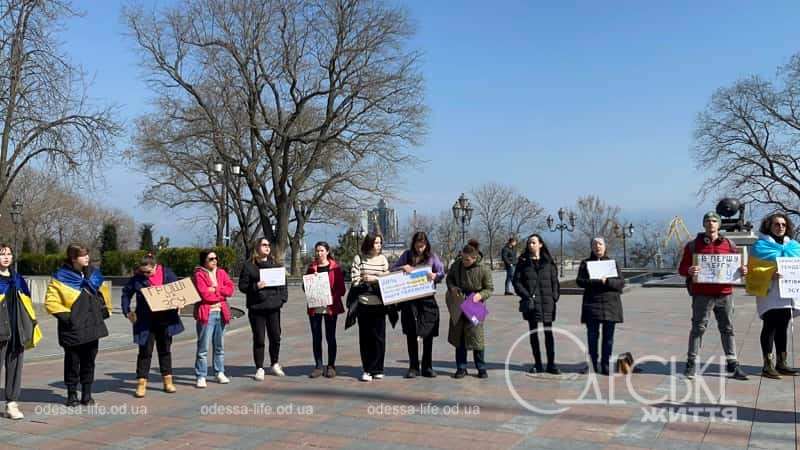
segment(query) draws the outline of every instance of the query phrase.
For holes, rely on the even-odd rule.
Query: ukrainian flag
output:
[[[779,244],[770,237],[762,236],[752,247],[748,262],[748,273],[746,277],[746,290],[748,294],[760,297],[766,297],[772,282],[772,278],[777,269],[777,264],[776,259],[779,257],[800,257],[800,243],[794,240],[790,240],[784,244]]]
[[[8,291],[14,289],[21,305],[22,305],[24,314],[19,317],[24,321],[22,328],[27,333],[29,329],[31,335],[21,336],[22,343],[26,349],[32,349],[38,344],[42,337],[42,333],[36,320],[36,316],[28,286],[24,279],[16,272],[12,272],[13,279],[0,278],[0,303],[4,302],[9,295],[14,295]]]

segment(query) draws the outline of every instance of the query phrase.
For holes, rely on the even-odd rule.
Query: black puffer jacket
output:
[[[281,308],[288,299],[288,292],[286,286],[279,286],[267,287],[259,289],[257,286],[260,280],[260,269],[277,268],[282,266],[273,262],[266,262],[258,261],[256,264],[251,261],[247,261],[244,266],[239,278],[238,286],[240,291],[246,295],[246,305],[248,309],[255,310],[271,310]]]
[[[557,268],[553,262],[543,254],[539,260],[533,260],[527,252],[518,259],[513,278],[513,285],[516,293],[520,298],[519,310],[526,320],[534,319],[539,322],[554,322],[556,317],[556,304],[560,296],[560,287]]]
[[[584,289],[582,304],[581,324],[591,320],[596,321],[607,321],[619,323],[623,322],[623,314],[621,296],[625,284],[624,279],[619,277],[607,278],[605,284],[600,280],[590,279],[587,265],[587,261],[609,260],[607,256],[600,258],[593,256],[582,261],[578,272],[576,284]]]

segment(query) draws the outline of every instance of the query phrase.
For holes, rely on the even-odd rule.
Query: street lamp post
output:
[[[632,237],[634,230],[634,224],[630,223],[624,226],[620,226],[618,223],[614,225],[613,230],[616,237],[622,239],[623,247],[623,268],[626,268],[628,264],[627,260],[627,256],[626,243],[627,238]]]
[[[221,210],[224,220],[224,234],[223,241],[225,246],[230,246],[230,232],[228,199],[229,193],[228,182],[234,177],[242,176],[241,171],[241,166],[237,164],[228,165],[218,161],[213,163],[213,171],[220,177],[223,191],[223,201]]]
[[[14,246],[13,253],[17,253],[13,259],[14,265],[14,271],[17,272],[19,256],[21,256],[21,252],[18,252],[18,228],[22,221],[23,203],[19,199],[15,199],[12,205],[10,212],[12,222],[14,226]]]
[[[549,214],[546,220],[548,227],[551,232],[558,231],[560,232],[560,276],[564,277],[564,253],[563,255],[564,241],[563,237],[565,231],[570,232],[574,231],[575,227],[576,215],[572,212],[567,213],[563,208],[560,208],[557,213],[559,219],[559,223],[554,225],[554,218]],[[568,223],[563,222],[567,215]]]
[[[465,244],[466,228],[470,223],[473,211],[468,198],[467,198],[463,192],[452,207],[452,211],[454,220],[461,223],[461,242],[462,248]]]
[[[354,228],[350,230],[350,236],[354,243],[354,255],[358,255],[359,244],[359,240],[363,239],[366,235],[368,233],[364,230],[362,225],[358,225],[360,226],[357,232]]]

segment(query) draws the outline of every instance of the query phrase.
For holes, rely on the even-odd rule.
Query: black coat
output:
[[[246,295],[246,305],[249,310],[272,310],[281,308],[288,299],[288,293],[286,285],[280,286],[267,287],[259,289],[257,285],[260,280],[260,269],[265,268],[277,268],[282,266],[278,264],[259,261],[256,265],[251,261],[246,261],[239,278],[238,286],[240,291]]]
[[[506,268],[513,266],[516,256],[516,251],[512,248],[507,245],[501,250],[501,257],[505,267]]]
[[[581,324],[590,321],[607,321],[619,323],[623,322],[623,314],[621,296],[625,284],[624,279],[619,277],[607,278],[605,284],[600,280],[590,280],[587,265],[587,261],[594,261],[599,260],[594,256],[582,261],[578,273],[576,281],[577,285],[584,289],[581,316]],[[605,260],[610,259],[605,256],[600,259]]]
[[[533,319],[539,322],[554,322],[556,317],[556,304],[560,296],[560,287],[557,269],[553,261],[543,255],[537,264],[525,253],[518,259],[513,278],[513,284],[516,294],[520,297],[519,310],[527,321]]]
[[[438,331],[439,327],[439,308],[434,296],[403,302],[400,306],[401,312],[401,323],[403,333],[407,335],[415,335],[421,337],[435,337],[439,335]]]

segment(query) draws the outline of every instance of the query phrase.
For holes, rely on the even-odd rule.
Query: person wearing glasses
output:
[[[288,296],[286,285],[270,286],[260,279],[260,270],[283,267],[275,259],[271,252],[271,243],[265,238],[260,238],[253,245],[251,258],[245,263],[239,278],[239,290],[246,295],[246,304],[253,337],[253,356],[256,369],[254,379],[258,381],[264,380],[265,337],[269,338],[269,348],[270,366],[272,374],[276,376],[285,376],[279,361],[281,333],[280,315],[283,304],[287,302]]]
[[[231,313],[227,300],[234,292],[234,285],[226,271],[218,266],[218,256],[211,250],[202,250],[199,255],[199,266],[195,268],[193,280],[201,299],[195,306],[194,314],[198,338],[195,364],[196,388],[206,388],[208,346],[211,341],[213,348],[213,368],[216,374],[217,381],[223,385],[231,382],[224,372],[224,343],[223,339],[224,329],[231,319]]]
[[[780,274],[777,269],[777,257],[800,257],[800,243],[791,238],[795,231],[794,226],[787,213],[777,212],[764,217],[759,230],[760,236],[753,246],[748,263],[749,269],[746,280],[746,288],[748,293],[756,296],[757,312],[762,321],[760,340],[763,358],[762,377],[780,379],[782,375],[793,376],[798,373],[791,368],[787,351],[788,330],[791,320],[800,313],[800,303],[798,299],[781,297],[779,287]],[[777,364],[773,358],[773,345],[777,354]]]

